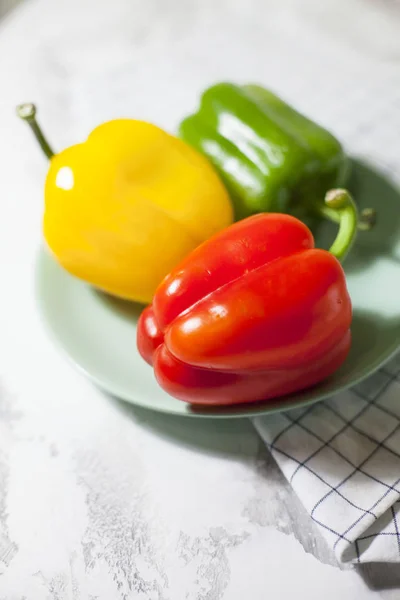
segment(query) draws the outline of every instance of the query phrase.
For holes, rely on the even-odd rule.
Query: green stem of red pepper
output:
[[[339,228],[337,235],[329,250],[338,260],[343,260],[349,251],[354,241],[357,229],[366,230],[370,229],[374,225],[375,219],[375,211],[369,209],[362,211],[359,218],[357,207],[350,193],[344,189],[332,189],[326,195],[324,204],[316,208],[318,214],[338,224]]]
[[[34,104],[30,103],[25,103],[18,106],[16,110],[17,114],[20,118],[28,123],[32,130],[39,144],[47,158],[50,159],[54,156],[54,153],[37,122],[36,117],[36,108]]]

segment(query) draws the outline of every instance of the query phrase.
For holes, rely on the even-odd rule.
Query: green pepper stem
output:
[[[26,121],[31,128],[39,144],[47,158],[50,159],[54,156],[54,153],[46,139],[36,119],[36,106],[32,103],[25,103],[18,106],[16,110],[17,114],[22,120]]]
[[[376,224],[377,216],[375,209],[370,208],[366,208],[361,211],[360,215],[360,219],[358,224],[358,228],[363,231],[369,231]]]
[[[343,189],[333,189],[326,194],[324,205],[316,207],[319,214],[324,217],[334,222],[339,224],[338,232],[334,241],[329,250],[335,257],[342,261],[350,249],[354,241],[358,226],[358,213],[356,205],[352,197],[348,191]]]

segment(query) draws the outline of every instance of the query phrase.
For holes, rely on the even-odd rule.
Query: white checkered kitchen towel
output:
[[[281,469],[314,521],[320,528],[340,562],[366,562],[379,561],[400,562],[400,353],[395,358],[369,378],[352,389],[310,407],[255,419],[254,424],[271,451]]]

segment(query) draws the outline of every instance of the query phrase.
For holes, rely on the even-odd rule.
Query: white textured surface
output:
[[[382,162],[387,169],[399,160],[398,130],[380,126],[397,118],[400,108],[400,71],[399,13],[398,2],[363,0],[283,0],[191,1],[139,0],[32,0],[5,20],[0,32],[0,205],[0,262],[1,284],[0,348],[0,600],[30,600],[218,600],[314,598],[399,598],[399,573],[383,565],[358,571],[338,569],[325,545],[248,423],[175,420],[130,408],[102,395],[65,364],[46,339],[36,313],[33,290],[33,266],[40,235],[43,178],[47,167],[25,128],[13,117],[14,105],[25,100],[36,100],[49,137],[61,148],[83,138],[101,120],[123,115],[148,118],[170,129],[193,106],[200,89],[217,79],[255,80],[270,86],[331,127],[354,152]],[[365,583],[376,587],[394,589],[372,592]]]

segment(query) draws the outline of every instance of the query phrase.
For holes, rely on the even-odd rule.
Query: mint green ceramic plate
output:
[[[45,323],[53,338],[75,365],[96,384],[109,393],[126,401],[149,409],[177,415],[219,417],[238,417],[264,414],[306,405],[323,399],[357,383],[378,368],[400,347],[400,193],[384,178],[367,167],[357,163],[354,169],[352,187],[360,207],[373,206],[379,211],[378,223],[373,231],[359,234],[356,244],[344,265],[354,309],[352,350],[344,365],[334,376],[310,390],[289,396],[278,401],[247,405],[230,409],[192,410],[188,405],[165,394],[157,385],[151,368],[140,358],[135,345],[137,320],[141,310],[140,306],[113,300],[87,286],[65,273],[43,249],[39,255],[36,274],[38,303]],[[325,227],[316,233],[317,244],[326,248],[334,232]]]

